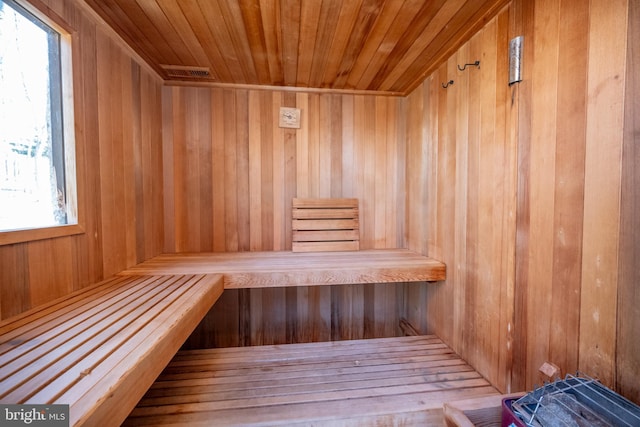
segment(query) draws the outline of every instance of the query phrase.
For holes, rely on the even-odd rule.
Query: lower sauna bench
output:
[[[443,425],[443,403],[483,396],[498,395],[498,391],[435,335],[375,339],[182,351],[176,355],[129,416],[124,425],[267,425],[403,425]]]

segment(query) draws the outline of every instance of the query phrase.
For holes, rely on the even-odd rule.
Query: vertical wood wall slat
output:
[[[640,402],[640,383],[636,380],[640,375],[640,362],[638,358],[640,351],[640,312],[640,293],[638,285],[640,281],[640,218],[638,214],[640,208],[640,77],[638,71],[640,67],[640,3],[629,1],[625,98],[624,135],[622,174],[619,279],[616,354],[616,385],[620,392],[635,402]]]

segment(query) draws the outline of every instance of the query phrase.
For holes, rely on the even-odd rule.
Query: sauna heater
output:
[[[582,374],[565,376],[566,377],[544,385],[516,400],[504,400],[503,405],[503,426],[547,427],[551,426],[566,427],[605,427],[613,426],[636,427],[640,426],[640,407],[604,386],[596,380]]]

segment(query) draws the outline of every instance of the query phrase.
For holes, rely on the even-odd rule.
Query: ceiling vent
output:
[[[186,78],[193,79],[212,80],[214,79],[211,74],[209,68],[205,67],[192,67],[188,66],[168,65],[161,65],[162,68],[166,73],[169,78]]]

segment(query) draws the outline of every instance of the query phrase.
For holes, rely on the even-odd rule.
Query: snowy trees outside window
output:
[[[63,122],[61,65],[61,36],[58,32],[12,0],[0,0],[0,231],[48,227],[68,223],[66,204],[64,129]]]

